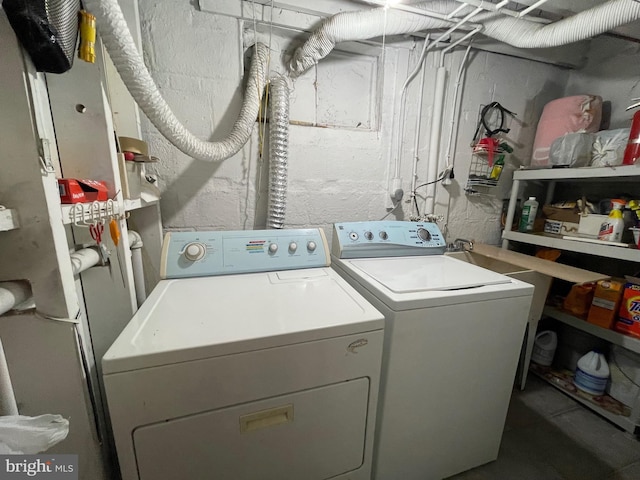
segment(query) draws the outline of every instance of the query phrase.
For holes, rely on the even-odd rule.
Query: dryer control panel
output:
[[[280,230],[213,231],[187,232],[170,232],[165,235],[161,263],[161,278],[180,278],[258,272],[330,266],[329,248],[322,229],[285,229]]]
[[[436,224],[427,222],[389,221],[371,221],[369,222],[347,222],[334,224],[332,244],[332,254],[338,258],[356,258],[406,256],[443,254],[446,249],[446,244],[443,236]]]

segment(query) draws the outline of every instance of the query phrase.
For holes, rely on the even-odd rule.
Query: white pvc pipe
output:
[[[13,281],[9,282],[4,282],[0,283],[0,315],[1,315],[12,309],[17,305],[24,302],[32,296],[31,288],[28,282],[18,281]]]
[[[415,204],[414,199],[416,194],[417,172],[419,157],[419,153],[420,133],[422,118],[422,110],[423,96],[425,85],[425,74],[426,66],[423,64],[420,78],[419,91],[417,106],[415,130],[414,135],[415,135],[413,153],[413,162],[411,180],[411,188],[410,193],[411,209],[415,208]],[[424,39],[426,43],[429,39]],[[415,211],[417,215],[419,212]]]
[[[440,140],[442,118],[445,96],[446,67],[438,67],[436,75],[436,82],[434,94],[433,112],[432,117],[428,161],[427,190],[426,197],[425,214],[434,213],[435,196],[436,186],[435,182],[437,177],[438,169],[438,159]]]
[[[175,116],[159,91],[153,79],[148,71],[132,37],[117,0],[85,0],[84,5],[97,19],[96,23],[103,42],[119,74],[130,93],[140,108],[163,136],[184,153],[196,159],[208,161],[220,161],[230,157],[239,151],[249,139],[259,111],[260,102],[266,82],[269,48],[262,44],[257,44],[255,50],[247,80],[244,99],[239,116],[227,138],[218,142],[208,142],[200,140],[187,130]]]
[[[128,235],[131,252],[132,265],[137,305],[140,307],[146,299],[146,292],[143,261],[142,258],[142,250],[143,244],[141,236],[136,231],[129,230]]]
[[[19,413],[11,380],[9,370],[1,340],[0,341],[0,416],[18,415]]]
[[[88,247],[74,252],[70,254],[71,262],[74,275],[78,275],[101,262],[101,256],[97,248],[99,247]]]

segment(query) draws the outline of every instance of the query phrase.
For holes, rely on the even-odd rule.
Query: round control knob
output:
[[[278,245],[274,243],[271,243],[268,248],[269,254],[275,254],[278,250]]]
[[[382,240],[386,240],[388,239],[388,235],[386,231],[381,231],[379,234],[379,235]]]
[[[191,261],[196,261],[201,259],[205,256],[206,252],[206,246],[200,243],[196,242],[192,242],[188,244],[184,250],[184,254],[185,258]]]
[[[290,253],[294,253],[297,249],[297,244],[295,242],[291,242],[289,245],[288,249]]]
[[[307,244],[307,250],[310,252],[312,252],[316,250],[317,246],[315,242],[313,241],[309,241]]]
[[[372,232],[368,231],[364,233],[364,235],[367,240],[372,240],[373,238],[374,237]]]
[[[424,241],[428,241],[431,240],[431,235],[427,230],[423,228],[419,228],[417,231],[417,234],[420,239]]]
[[[357,240],[358,240],[359,236],[356,232],[353,232],[349,233],[349,238],[354,241]]]

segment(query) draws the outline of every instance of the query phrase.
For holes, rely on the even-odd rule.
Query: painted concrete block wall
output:
[[[393,173],[396,148],[393,124],[397,121],[399,90],[421,46],[407,42],[386,45],[385,51],[371,47],[360,60],[349,56],[349,49],[337,53],[296,81],[292,99],[292,120],[341,126],[337,128],[291,125],[290,158],[287,227],[328,226],[337,221],[379,219],[389,211],[388,186]],[[240,107],[242,74],[242,24],[237,19],[199,11],[190,1],[139,2],[145,59],[162,92],[181,120],[201,138],[221,139],[228,133]],[[452,236],[473,236],[477,240],[495,243],[499,240],[499,220],[504,189],[496,189],[497,197],[468,197],[463,193],[470,161],[469,147],[481,104],[496,100],[519,114],[509,138],[516,147],[516,162],[527,163],[537,119],[545,102],[561,95],[568,73],[559,68],[496,54],[477,52],[471,57],[463,94],[456,158],[456,182],[446,189],[438,188],[437,211],[446,217],[451,203],[447,224]],[[163,191],[162,209],[165,229],[245,229],[264,228],[267,202],[268,164],[266,144],[256,130],[248,145],[234,157],[215,165],[191,160],[169,145],[144,118],[142,132],[161,161],[155,168]],[[401,169],[406,200],[409,196],[418,85],[414,81],[407,94],[407,112]],[[431,113],[434,70],[429,68],[424,94],[418,173],[419,182],[426,180],[426,156]],[[291,46],[275,32],[273,39],[272,72],[282,71],[282,54]],[[445,61],[452,67],[448,82],[452,86],[463,53],[457,51]],[[408,219],[412,209],[405,201],[389,218]],[[443,121],[442,151],[446,146],[451,108],[447,107]],[[363,84],[340,83],[339,78],[357,78],[362,76]],[[372,104],[378,108],[366,122],[359,121]],[[379,98],[365,105],[361,90]],[[431,67],[438,63],[435,55],[426,60]]]
[[[640,96],[640,63],[638,59],[640,52],[640,45],[611,37],[602,36],[593,41],[587,64],[582,70],[571,72],[566,89],[566,95],[573,95],[587,93],[597,94],[603,97],[603,101],[611,101],[611,116],[610,129],[623,128],[629,127],[634,111],[625,111],[626,107],[632,104],[632,99]]]
[[[437,193],[437,212],[448,213],[448,238],[454,239],[458,237],[469,238],[492,244],[498,244],[500,240],[500,219],[502,211],[502,200],[508,198],[513,170],[529,164],[538,120],[545,104],[549,101],[562,96],[570,71],[555,66],[487,52],[472,51],[464,79],[458,125],[458,137],[453,158],[456,180],[450,187],[439,186]],[[466,195],[464,189],[468,176],[472,154],[470,146],[475,132],[481,107],[495,100],[517,115],[508,121],[510,132],[503,137],[514,149],[496,187],[482,190],[490,195]],[[458,52],[449,58],[450,86],[454,81],[464,53]],[[452,108],[445,111],[444,135],[441,144],[441,161],[446,158],[447,135],[449,130]],[[450,105],[453,87],[448,96]]]

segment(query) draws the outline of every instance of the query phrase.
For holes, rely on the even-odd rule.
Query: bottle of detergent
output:
[[[601,395],[604,393],[610,373],[609,367],[604,355],[595,351],[591,351],[579,359],[574,379],[575,386],[581,390],[593,395]]]
[[[536,216],[538,208],[538,203],[535,197],[529,197],[529,199],[524,202],[519,227],[519,232],[531,232],[533,229]]]
[[[624,229],[624,224],[623,213],[622,211],[626,204],[625,200],[615,199],[611,199],[612,208],[613,207],[606,221],[602,223],[598,235],[598,239],[601,240],[616,242],[620,242],[621,240]]]

